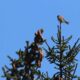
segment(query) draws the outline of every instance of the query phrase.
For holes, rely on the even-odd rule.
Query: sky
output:
[[[9,63],[10,65],[8,58],[5,56],[9,55],[14,58],[16,57],[16,56],[15,52],[21,48],[23,50],[24,50],[25,42],[26,40],[30,40],[28,41],[32,42],[34,38],[34,34],[38,29],[42,28],[44,29],[44,33],[43,35],[47,40],[49,44],[52,44],[51,39],[51,35],[56,36],[57,31],[57,27],[58,23],[56,15],[61,15],[63,16],[68,20],[70,24],[69,25],[63,24],[62,27],[62,32],[65,37],[66,38],[71,35],[73,35],[73,37],[71,41],[71,45],[72,44],[80,37],[80,0],[0,0],[0,76],[3,74],[1,69],[5,64],[9,66],[10,66]],[[53,69],[54,66],[52,65],[47,65],[49,64],[46,59],[42,62],[42,66],[41,70],[44,71],[49,71],[50,75],[54,72],[56,72]],[[78,61],[78,66],[76,74],[79,76],[80,76],[80,58],[79,60],[80,53],[77,57]],[[6,80],[4,79],[0,77],[0,79],[1,80]]]

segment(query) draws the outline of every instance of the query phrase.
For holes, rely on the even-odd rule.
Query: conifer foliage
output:
[[[5,79],[8,80],[74,80],[76,78],[79,80],[75,74],[77,67],[78,64],[77,61],[76,57],[80,50],[80,42],[79,44],[80,39],[77,39],[77,40],[74,44],[73,46],[69,44],[69,42],[72,38],[72,36],[69,36],[69,37],[65,39],[63,35],[62,34],[62,24],[64,23],[69,24],[69,22],[64,21],[64,18],[59,15],[57,17],[60,24],[58,25],[57,38],[54,38],[52,35],[51,39],[53,44],[53,48],[52,46],[51,48],[45,39],[44,40],[42,36],[43,32],[43,29],[39,29],[35,34],[34,41],[30,44],[29,40],[28,42],[27,40],[26,43],[25,50],[24,51],[20,49],[20,50],[15,53],[18,55],[18,59],[14,59],[9,56],[8,55],[9,60],[10,58],[11,68],[9,68],[5,65],[2,69],[4,73],[3,77],[7,78]],[[43,73],[38,69],[41,68],[41,63],[43,59],[43,50],[44,49],[44,50],[46,54],[45,58],[51,63],[49,64],[54,64],[54,68],[55,68],[57,72],[52,75],[54,76],[50,77],[49,76],[48,74],[51,74],[47,72],[45,73]],[[41,49],[43,48],[40,46],[43,45],[44,42],[48,48],[47,49],[45,48]]]
[[[75,42],[73,46],[68,44],[70,43],[69,42],[72,38],[72,36],[69,36],[66,40],[62,34],[62,29],[63,19],[65,19],[61,16],[57,16],[58,20],[60,24],[58,26],[57,39],[55,39],[52,35],[51,39],[53,42],[53,46],[51,49],[47,42],[46,43],[47,47],[48,45],[48,49],[43,48],[45,49],[43,50],[45,50],[47,54],[46,56],[47,60],[51,63],[49,64],[55,64],[55,66],[56,64],[55,69],[57,69],[57,71],[54,75],[53,73],[53,77],[52,80],[73,80],[73,79],[78,77],[75,75],[76,68],[77,70],[77,65],[78,65],[76,57],[80,50],[80,42],[79,44],[80,39],[79,39]]]
[[[18,55],[18,59],[14,59],[9,56],[8,57],[10,60],[12,68],[10,69],[5,65],[6,66],[2,68],[4,73],[4,76],[2,77],[6,77],[6,80],[34,80],[35,76],[38,80],[39,79],[41,78],[42,79],[46,76],[42,76],[41,72],[37,69],[41,67],[41,63],[43,58],[43,55],[42,48],[39,46],[43,44],[45,40],[44,41],[42,37],[43,29],[41,29],[39,30],[35,33],[34,43],[33,41],[30,45],[28,40],[27,42],[26,40],[26,44],[25,49],[23,52],[21,49],[15,53]]]

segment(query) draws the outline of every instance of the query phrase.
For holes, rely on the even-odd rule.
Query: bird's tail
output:
[[[68,24],[69,24],[69,22],[65,20],[65,23]]]

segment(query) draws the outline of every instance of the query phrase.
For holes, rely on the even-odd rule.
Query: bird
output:
[[[63,16],[57,15],[57,18],[61,25],[61,23],[64,23],[69,24],[69,22],[65,20]]]

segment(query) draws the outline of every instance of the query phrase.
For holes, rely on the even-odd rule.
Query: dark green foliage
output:
[[[72,36],[70,36],[66,39],[65,40],[63,35],[62,37],[61,25],[61,23],[59,27],[58,25],[58,29],[57,38],[56,40],[52,35],[51,40],[52,40],[54,44],[52,48],[49,46],[47,42],[46,43],[47,47],[48,45],[48,49],[45,49],[44,47],[45,52],[47,53],[46,56],[46,57],[50,63],[50,64],[54,64],[57,66],[53,68],[57,69],[58,72],[54,74],[53,73],[53,77],[55,74],[55,76],[59,76],[65,80],[73,80],[73,78],[76,78],[75,73],[77,66],[76,60],[77,62],[76,55],[79,53],[80,49],[80,42],[79,44],[80,39],[79,39],[75,42],[73,46],[69,45],[69,41],[71,40]]]
[[[2,69],[4,73],[4,76],[2,77],[6,77],[6,80],[34,80],[34,78],[38,80],[38,78],[45,78],[45,76],[37,69],[41,67],[42,55],[41,56],[42,51],[41,53],[42,50],[39,45],[41,44],[41,46],[43,42],[38,43],[40,44],[35,43],[35,41],[32,43],[30,45],[28,41],[26,41],[26,44],[25,49],[23,52],[21,49],[15,53],[18,55],[18,59],[14,59],[9,56],[8,57],[10,60],[11,64],[11,68],[9,68],[5,65]],[[46,78],[45,80],[47,80]]]
[[[51,48],[48,44],[47,41],[42,38],[41,34],[43,33],[42,29],[37,31],[35,34],[34,43],[33,41],[30,45],[29,41],[26,41],[26,44],[25,49],[23,52],[21,49],[15,53],[18,55],[18,59],[14,59],[9,56],[8,57],[10,60],[11,64],[11,68],[9,68],[5,65],[2,69],[4,73],[4,78],[5,76],[6,80],[71,80],[76,79],[80,80],[80,77],[77,77],[75,74],[77,67],[78,63],[77,62],[76,56],[77,56],[80,50],[80,42],[79,44],[80,39],[79,39],[75,42],[73,46],[69,44],[69,42],[72,38],[72,34],[71,36],[69,36],[66,40],[62,34],[61,24],[62,24],[61,22],[59,26],[58,24],[58,29],[57,36],[56,40],[52,35],[51,39],[53,43],[53,45]],[[58,71],[54,74],[53,75],[51,79],[48,74],[49,74],[48,72],[44,73],[41,72],[38,68],[42,67],[41,66],[41,63],[43,58],[41,45],[43,44],[44,42],[47,45],[48,49],[44,48],[43,48],[46,54],[45,58],[47,58],[47,59],[50,63],[51,64],[55,64],[54,68]],[[42,32],[42,33],[40,32],[41,30]]]

